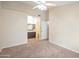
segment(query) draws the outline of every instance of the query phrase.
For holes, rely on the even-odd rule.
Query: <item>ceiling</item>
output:
[[[55,6],[60,6],[70,4],[74,3],[78,3],[78,1],[45,1],[48,3],[52,3],[57,5]],[[20,1],[23,3],[29,4],[28,5],[33,7],[37,5],[35,2],[31,1]]]

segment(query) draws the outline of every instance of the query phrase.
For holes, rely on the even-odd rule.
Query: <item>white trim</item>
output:
[[[53,44],[57,45],[64,48],[74,52],[79,54],[79,51],[76,51],[64,46],[60,44],[58,44],[49,40],[50,43]]]
[[[13,47],[25,44],[27,44],[27,42],[23,42],[25,43],[20,43],[13,45],[6,46],[1,49],[1,50],[7,48]]]

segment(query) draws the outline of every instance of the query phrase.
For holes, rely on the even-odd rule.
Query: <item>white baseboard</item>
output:
[[[0,50],[2,51],[2,49],[13,47],[20,45],[27,44],[27,42],[24,42],[15,44],[9,45],[7,45],[1,48]]]
[[[73,50],[69,48],[62,45],[55,42],[53,42],[49,40],[50,43],[52,44],[52,43],[59,46],[69,50],[79,54],[79,51]]]

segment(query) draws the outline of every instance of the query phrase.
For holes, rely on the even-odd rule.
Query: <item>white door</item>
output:
[[[47,39],[47,22],[43,20],[41,20],[41,41],[43,39]]]

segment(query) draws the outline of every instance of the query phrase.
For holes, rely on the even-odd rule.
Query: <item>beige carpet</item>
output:
[[[26,44],[14,47],[3,49],[4,50],[0,53],[0,57],[7,57],[16,58],[14,57],[19,58],[48,58],[46,57],[51,58],[75,58],[79,57],[79,54],[76,53],[61,47],[54,44],[49,43],[47,40],[40,40],[42,41],[38,41],[32,44]]]

